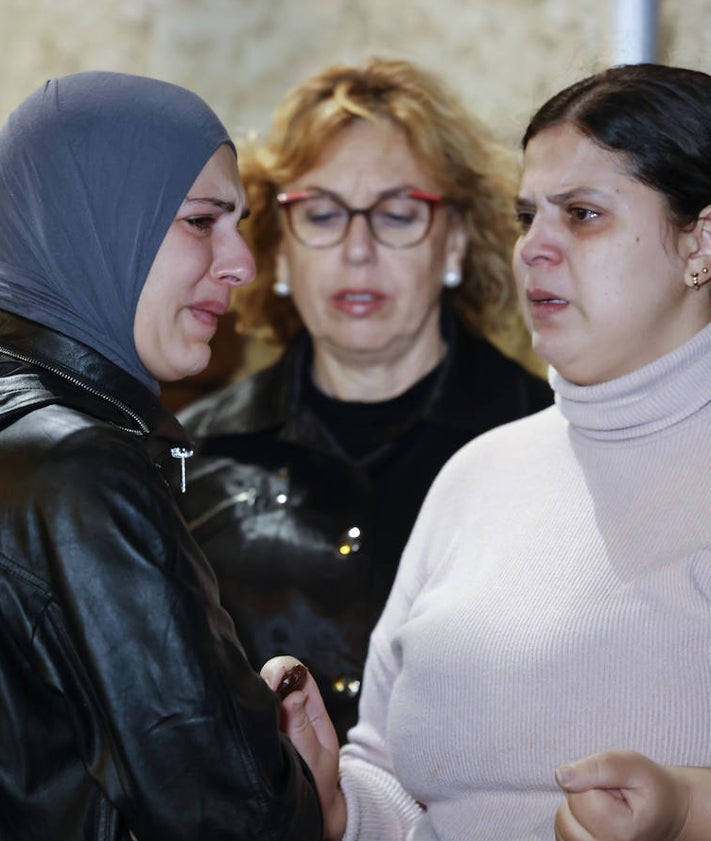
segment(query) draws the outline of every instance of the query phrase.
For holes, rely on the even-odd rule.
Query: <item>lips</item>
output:
[[[387,296],[377,290],[362,288],[360,289],[347,289],[339,290],[332,298],[333,305],[340,311],[355,317],[362,317],[370,315],[380,309],[387,300]]]
[[[527,299],[529,303],[529,311],[532,319],[540,323],[543,319],[547,319],[553,317],[566,310],[570,302],[553,291],[540,289],[527,290]]]
[[[222,301],[214,300],[197,301],[190,305],[189,309],[196,320],[208,327],[216,328],[218,317],[224,314],[228,308],[228,304]]]
[[[337,297],[342,300],[353,303],[362,303],[371,301],[377,299],[378,296],[371,293],[346,293]]]
[[[568,304],[567,300],[557,295],[556,293],[545,290],[534,289],[527,291],[527,299],[533,304]]]

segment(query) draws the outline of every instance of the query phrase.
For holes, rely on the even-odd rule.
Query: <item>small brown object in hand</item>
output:
[[[296,690],[301,688],[305,681],[308,673],[306,667],[301,664],[297,664],[285,672],[278,686],[275,691],[282,701],[291,693]]]

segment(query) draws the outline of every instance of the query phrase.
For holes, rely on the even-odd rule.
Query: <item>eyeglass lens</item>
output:
[[[290,209],[293,232],[297,238],[310,247],[328,247],[338,243],[345,237],[351,217],[360,213],[367,217],[371,232],[376,240],[385,245],[397,248],[407,247],[416,244],[426,235],[431,220],[432,208],[431,203],[419,198],[403,195],[384,196],[367,210],[352,210],[329,195],[315,195],[293,203]]]

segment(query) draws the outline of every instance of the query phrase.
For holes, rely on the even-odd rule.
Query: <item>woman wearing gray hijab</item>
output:
[[[180,425],[159,401],[157,383],[200,371],[209,361],[209,342],[234,286],[251,281],[255,266],[236,226],[247,211],[233,146],[219,119],[199,97],[175,85],[130,75],[98,72],[77,74],[49,82],[18,106],[0,132],[0,838],[33,841],[196,839],[318,839],[322,820],[310,775],[288,741],[277,732],[277,698],[248,666],[230,620],[220,607],[213,575],[185,529],[172,497],[185,483],[189,443]]]

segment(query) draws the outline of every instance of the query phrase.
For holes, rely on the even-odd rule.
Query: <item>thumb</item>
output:
[[[600,787],[600,780],[603,776],[597,756],[592,756],[575,762],[557,767],[555,771],[555,778],[558,785],[566,792],[577,792]]]
[[[634,787],[634,780],[637,769],[638,756],[632,752],[615,751],[595,754],[572,763],[558,767],[555,772],[556,783],[565,791],[573,793],[594,789],[620,790]]]

